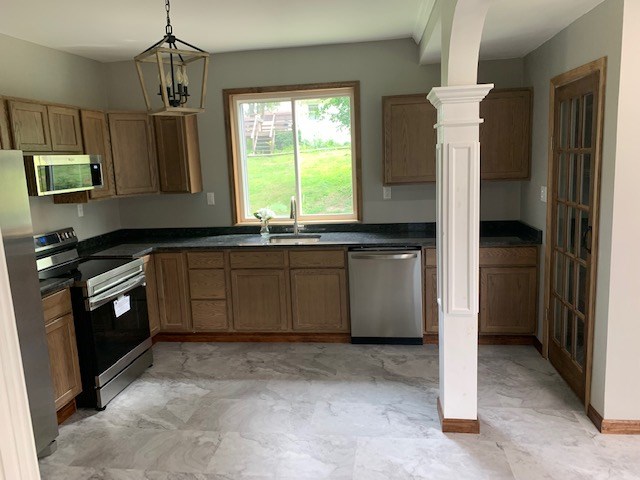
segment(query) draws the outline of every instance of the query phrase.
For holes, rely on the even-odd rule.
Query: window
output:
[[[275,223],[289,222],[291,196],[296,197],[300,222],[353,222],[361,220],[361,210],[359,168],[359,82],[344,82],[330,84],[224,90],[230,163],[233,174],[232,183],[235,223],[255,223],[254,211],[268,207],[276,213]]]

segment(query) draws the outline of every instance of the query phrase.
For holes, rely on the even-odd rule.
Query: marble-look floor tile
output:
[[[516,444],[535,444],[539,445],[552,444],[559,446],[594,446],[593,435],[586,430],[571,411],[521,408],[484,408],[479,411],[480,429],[480,438],[500,442],[508,442]]]
[[[287,478],[303,480],[338,479],[352,479],[357,442],[354,438],[334,436],[283,435],[246,433],[228,433],[223,436],[222,441],[209,466],[209,471],[219,474],[242,477],[252,477],[256,475],[266,475],[272,478]]]
[[[551,444],[543,445],[524,445],[514,446],[506,443],[503,448],[517,480],[636,480],[640,479],[640,450],[636,450],[635,459],[624,459],[596,447],[574,446],[560,446]]]
[[[81,450],[71,462],[71,466],[78,466],[117,469],[133,469],[199,473],[205,472],[220,442],[220,434],[213,432],[147,430],[134,428],[104,427],[95,430],[101,430],[103,434],[101,439],[82,446]],[[55,463],[55,453],[52,459]]]
[[[422,405],[398,403],[394,404],[380,404],[361,402],[353,403],[336,401],[334,402],[317,402],[311,425],[312,431],[317,434],[336,435],[381,436],[408,438],[442,437],[436,405]]]
[[[509,480],[514,478],[511,469],[502,449],[495,443],[466,438],[460,435],[437,439],[371,438],[360,439],[357,450],[354,474],[354,480],[449,480],[454,479],[477,480]]]
[[[479,436],[442,434],[436,408],[438,392],[438,346],[402,346],[334,344],[255,344],[159,343],[154,346],[154,365],[111,402],[105,411],[81,410],[61,427],[57,452],[40,462],[44,480],[224,480],[391,479],[539,479],[640,479],[640,436],[601,436],[585,415],[583,407],[558,374],[531,346],[479,346],[479,416],[482,430]]]

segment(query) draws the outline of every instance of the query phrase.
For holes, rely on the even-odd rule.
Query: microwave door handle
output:
[[[96,296],[87,300],[87,306],[88,311],[92,311],[109,302],[114,300],[120,296],[142,285],[146,285],[146,277],[142,274],[122,284],[121,288],[114,290],[110,290]]]

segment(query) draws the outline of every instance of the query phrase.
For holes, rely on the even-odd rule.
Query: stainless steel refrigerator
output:
[[[55,440],[58,434],[58,430],[43,313],[40,294],[33,239],[33,232],[24,165],[23,155],[21,151],[0,150],[0,224],[5,252],[15,315],[35,440],[39,458],[55,451]]]

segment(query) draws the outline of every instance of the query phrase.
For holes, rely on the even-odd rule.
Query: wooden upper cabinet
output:
[[[57,152],[74,152],[81,153],[83,150],[82,135],[80,123],[80,113],[78,109],[56,106],[48,106],[47,110],[49,126],[50,130],[52,151]]]
[[[195,115],[185,117],[163,116],[154,116],[155,133],[157,146],[158,166],[160,181],[160,191],[167,193],[194,193],[202,191],[202,181],[197,120]]]
[[[185,257],[184,253],[160,253],[154,255],[155,263],[155,272],[160,322],[160,327],[162,331],[172,332],[191,331],[191,314]]]
[[[10,100],[9,105],[11,128],[13,133],[14,145],[15,148],[27,152],[52,152],[52,147],[47,108],[45,105],[34,103],[16,101]]]
[[[5,149],[12,149],[12,145],[11,138],[9,130],[9,123],[7,103],[4,99],[0,97],[0,150]]]
[[[508,179],[529,179],[530,173],[532,92],[530,88],[495,90],[490,92],[480,105],[480,116],[485,120],[480,126],[481,164],[481,178],[485,180]]]
[[[152,193],[158,193],[157,162],[154,137],[150,117],[145,113],[131,113],[112,113],[108,115],[113,157],[114,172],[117,195],[130,195]]]
[[[106,115],[104,112],[96,111],[82,110],[80,114],[84,144],[84,153],[89,154],[100,155],[102,159],[103,179],[103,188],[99,189],[95,189],[89,192],[91,199],[96,199],[112,197],[116,194],[113,170],[113,164],[110,138]]]
[[[435,108],[426,98],[426,94],[408,95],[383,97],[383,130],[384,185],[436,182],[436,148],[437,136],[434,127],[437,121],[437,112]]]

